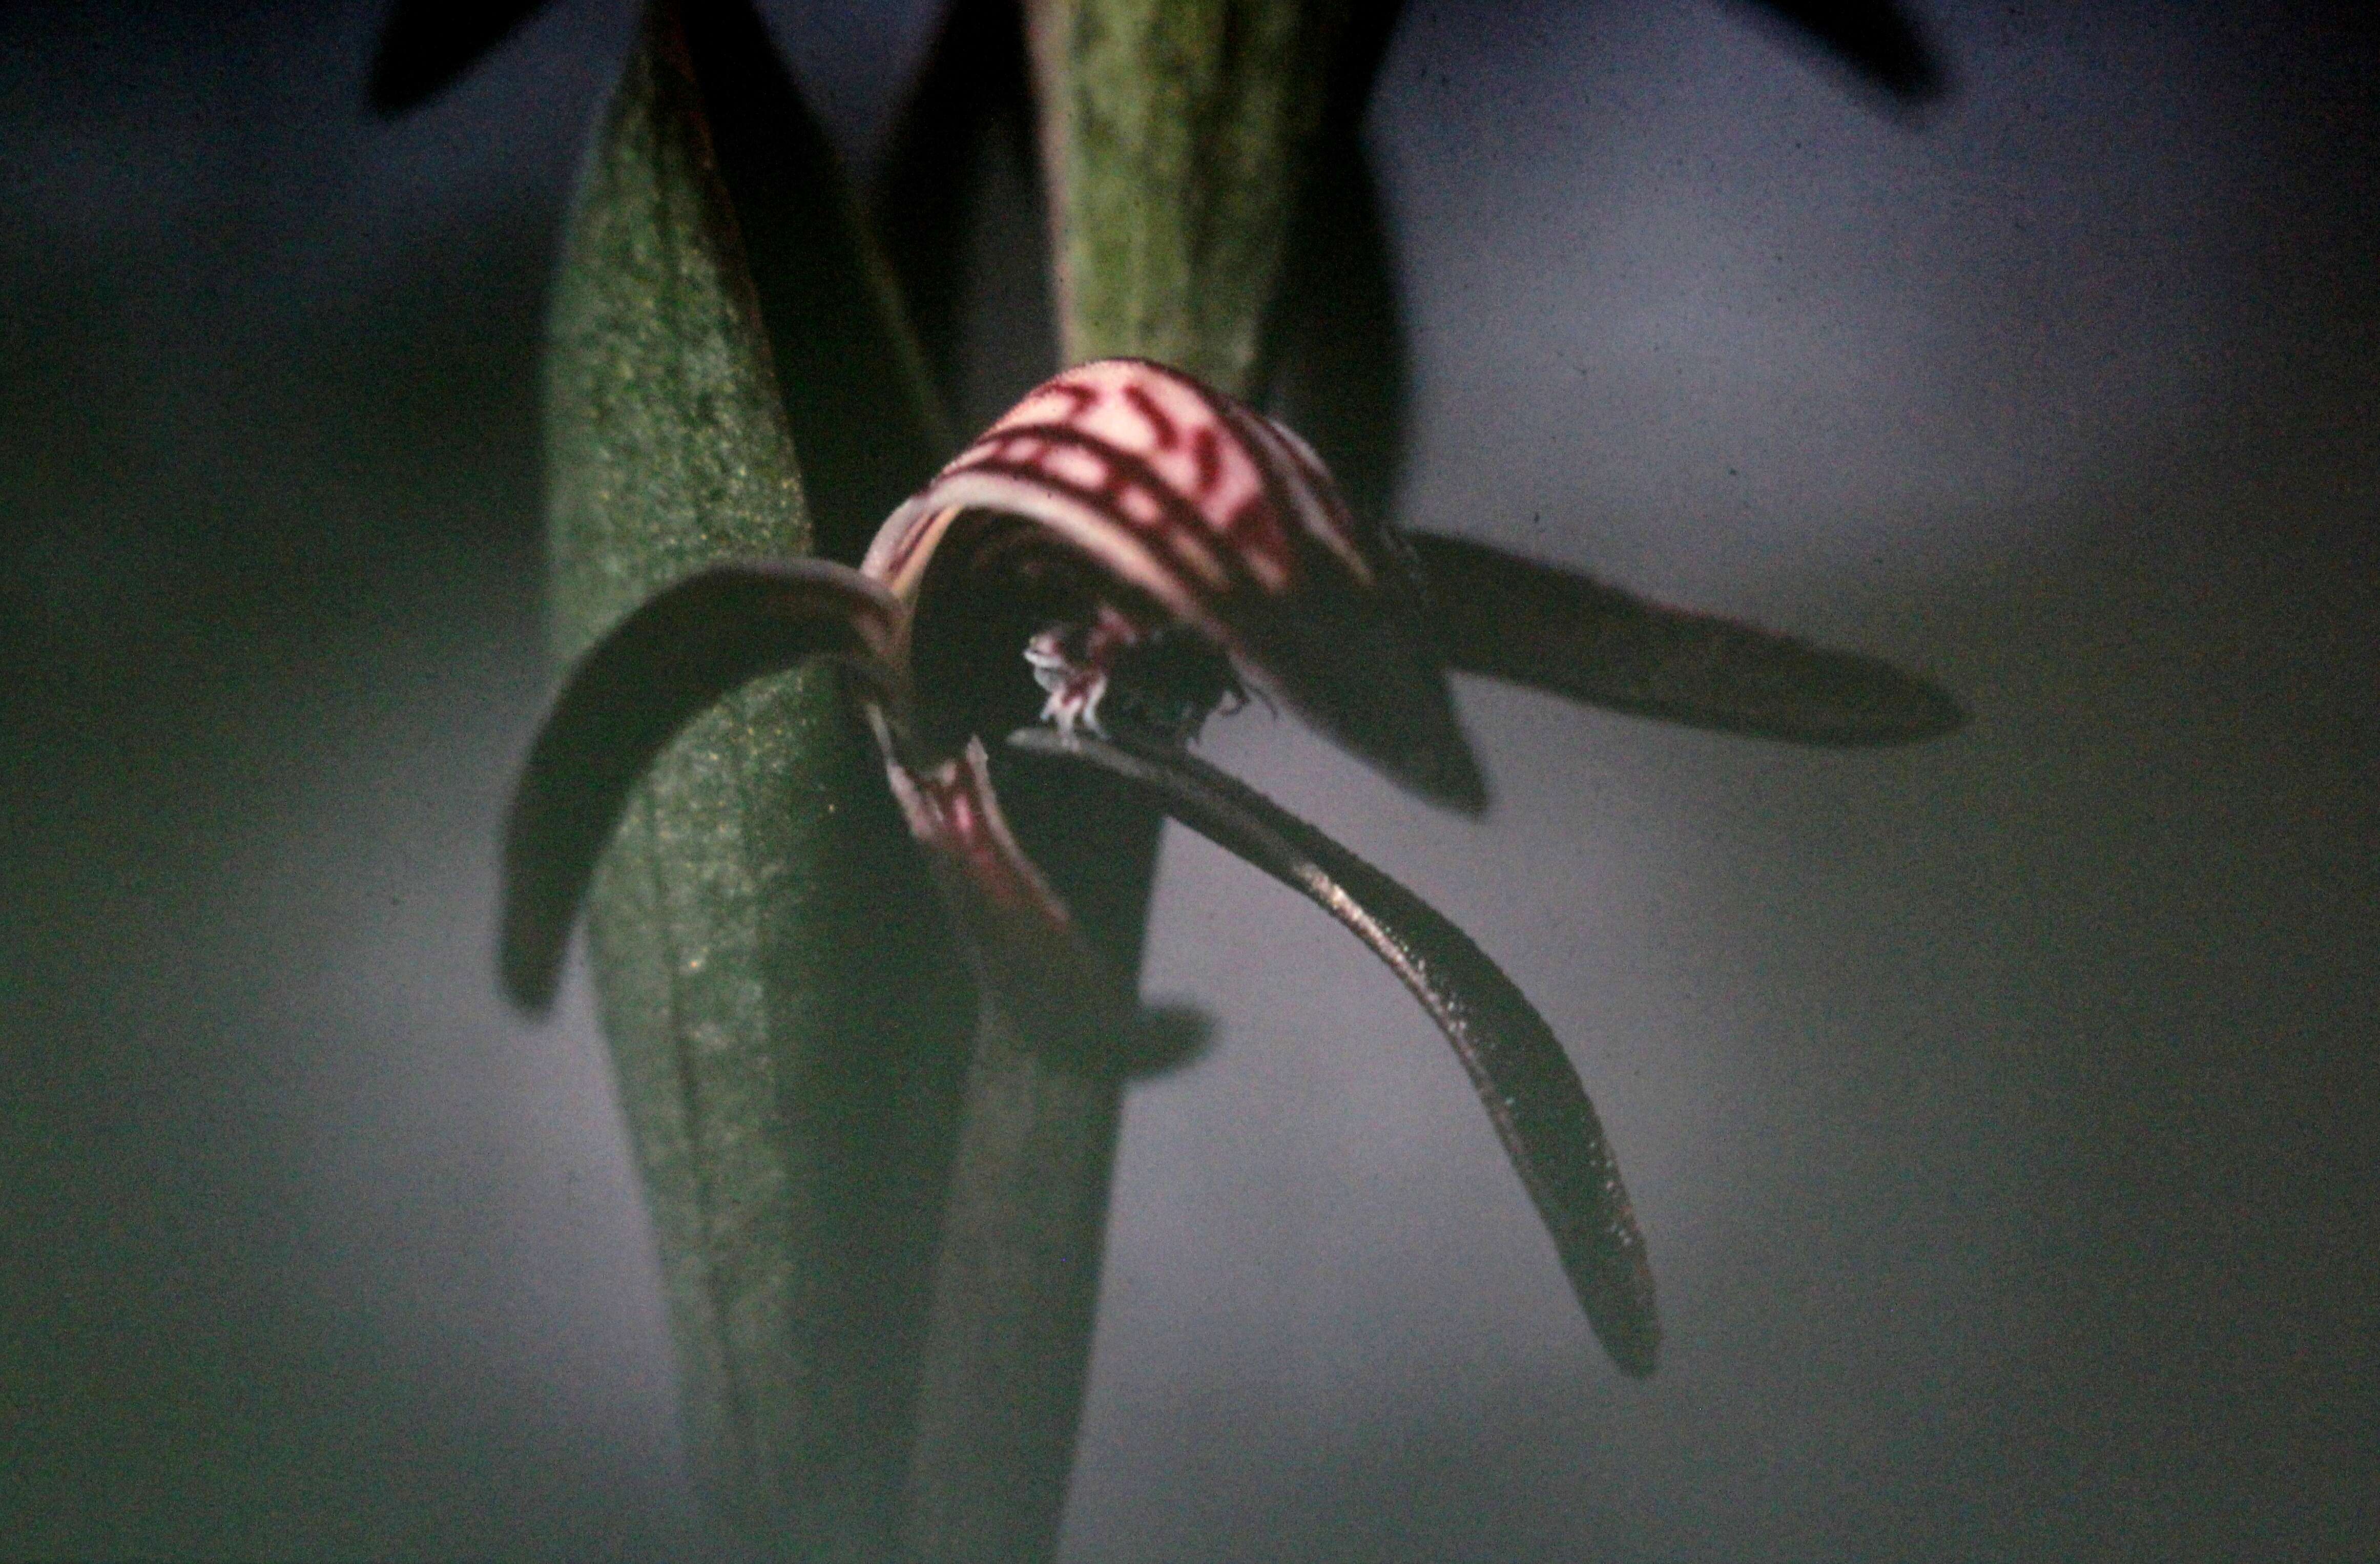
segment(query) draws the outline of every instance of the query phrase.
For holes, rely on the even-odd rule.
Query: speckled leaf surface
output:
[[[1033,0],[1028,16],[1050,188],[1063,354],[1071,360],[1126,353],[1171,362],[1234,394],[1246,394],[1307,152],[1322,115],[1332,52],[1345,19],[1342,0]]]
[[[947,1160],[969,992],[921,873],[829,671],[820,667],[752,685],[690,725],[648,777],[598,873],[588,918],[599,1004],[659,1239],[697,1477],[739,1545],[798,1558],[880,1557],[892,1522],[909,1408],[907,1383]],[[711,562],[806,552],[813,540],[795,446],[687,56],[670,6],[648,21],[583,175],[553,302],[548,389],[554,650],[566,661],[659,588]]]

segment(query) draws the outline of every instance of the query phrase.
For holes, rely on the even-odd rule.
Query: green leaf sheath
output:
[[[915,854],[827,667],[756,682],[687,726],[640,785],[595,879],[588,919],[599,1001],[660,1244],[697,1475],[740,1550],[806,1558],[885,1556],[908,1436],[909,1388],[972,1010],[968,987]],[[672,13],[660,6],[645,28],[582,176],[553,301],[548,392],[554,649],[566,662],[664,586],[721,561],[805,552],[813,541],[800,477],[735,224],[714,164],[691,67]]]
[[[1027,8],[1051,199],[1062,352],[1070,362],[1121,353],[1172,364],[1235,395],[1247,394],[1293,211],[1323,106],[1346,7],[1334,0],[1034,0]]]
[[[900,289],[824,129],[805,103],[752,0],[679,0],[692,65],[724,190],[740,232],[801,465],[818,554],[856,565],[886,515],[930,477],[955,448],[924,358],[905,323]]]

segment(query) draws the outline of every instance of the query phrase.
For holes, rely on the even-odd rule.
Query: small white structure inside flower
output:
[[[1115,655],[1140,643],[1143,635],[1129,618],[1110,603],[1101,602],[1089,624],[1055,624],[1032,636],[1022,653],[1038,685],[1049,694],[1038,720],[1053,724],[1064,737],[1073,738],[1079,724],[1094,734],[1106,735],[1099,719],[1099,708],[1108,690]]]

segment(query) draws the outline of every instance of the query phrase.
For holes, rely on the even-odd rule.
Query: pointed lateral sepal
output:
[[[1244,784],[1177,748],[1122,734],[1107,742],[1036,726],[1009,734],[1011,749],[1032,757],[1097,767],[1126,782],[1170,815],[1311,899],[1362,940],[1415,995],[1452,1046],[1552,1240],[1583,1310],[1614,1364],[1633,1376],[1651,1374],[1658,1361],[1659,1336],[1654,1285],[1642,1237],[1609,1145],[1578,1075],[1546,1023],[1513,983],[1464,933],[1403,887]]]
[[[1330,736],[1432,798],[1475,812],[1485,791],[1418,621],[1411,563],[1392,538],[1359,527],[1313,451],[1284,428],[1175,370],[1139,359],[1107,359],[1078,366],[1037,387],[886,521],[862,568],[913,601],[961,510],[1003,513],[1032,524],[1092,562],[1132,598],[1198,630],[1233,658],[1246,682],[1297,710]]]
[[[1957,702],[1938,686],[1873,657],[1828,649],[1728,619],[1659,606],[1586,576],[1461,539],[1408,533],[1423,572],[1443,654],[1449,667],[1501,678],[1591,704],[1712,729],[1805,743],[1845,746],[1912,742],[1949,734],[1966,720]]]
[[[1084,939],[1064,904],[1018,844],[1000,808],[981,741],[970,738],[961,752],[929,765],[911,765],[893,756],[894,746],[880,720],[879,729],[892,790],[922,849],[970,961],[982,997],[1002,1012],[1012,1031],[1038,1049],[1094,1071],[1130,1069],[1133,1050],[1116,1052],[1117,1045],[1137,1037],[1142,1027],[1129,989]]]
[[[540,1012],[552,1000],[570,928],[603,851],[638,781],[682,727],[744,683],[820,656],[836,658],[863,675],[880,700],[905,699],[885,653],[893,634],[897,607],[883,588],[844,565],[805,561],[715,566],[667,588],[621,621],[574,666],[534,742],[518,784],[506,829],[500,964],[505,991],[521,1008]]]

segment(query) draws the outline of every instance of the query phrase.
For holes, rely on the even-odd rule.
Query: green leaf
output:
[[[1172,363],[1234,394],[1246,394],[1306,158],[1321,116],[1346,6],[1339,0],[1033,0],[1029,21],[1054,212],[1062,352],[1070,362],[1120,353]]]
[[[697,1475],[738,1549],[804,1558],[883,1558],[893,1533],[933,1236],[948,1168],[971,995],[921,868],[827,668],[750,685],[688,726],[644,782],[598,872],[589,916],[598,998],[660,1244]],[[596,142],[570,224],[553,306],[548,385],[554,649],[567,661],[656,591],[710,564],[807,552],[814,533],[739,230],[712,153],[695,70],[671,6],[650,17]]]
[[[752,0],[680,0],[687,48],[723,187],[737,221],[801,463],[820,554],[856,566],[891,509],[930,478],[954,447],[890,268],[823,127],[804,102]]]

